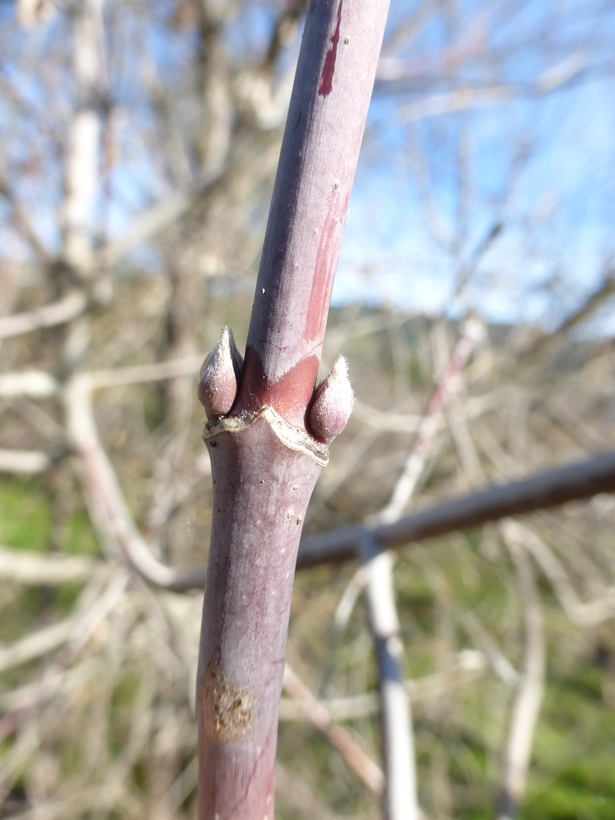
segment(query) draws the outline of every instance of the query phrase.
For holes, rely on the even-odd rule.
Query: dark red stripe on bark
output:
[[[258,411],[263,407],[271,407],[290,423],[301,429],[305,425],[306,409],[311,400],[316,380],[320,357],[311,356],[300,361],[279,379],[273,383],[268,380],[263,364],[256,349],[248,345],[246,352],[241,390],[241,400],[234,409],[232,415],[237,416]]]
[[[336,31],[331,39],[332,45],[327,53],[323,70],[321,82],[318,93],[322,96],[327,96],[331,93],[333,85],[333,79],[337,55],[337,49],[340,37],[341,14],[342,12],[343,0],[341,0],[338,11]]]

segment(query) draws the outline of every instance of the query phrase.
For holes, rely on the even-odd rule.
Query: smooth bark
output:
[[[310,434],[309,419],[333,282],[351,190],[388,9],[388,0],[359,5],[342,0],[312,0],[307,17],[268,223],[238,394],[228,416],[216,417],[212,397],[228,393],[232,367],[204,367],[200,395],[210,416],[204,435],[211,457],[214,489],[212,534],[197,682],[197,708],[199,731],[199,810],[201,820],[271,820],[274,815],[274,781],[277,726],[293,578],[303,519],[313,487],[327,459],[327,445],[339,427],[337,416],[330,435],[319,425],[320,440]],[[342,406],[350,390],[332,379],[331,407]],[[219,377],[217,385],[206,380]]]

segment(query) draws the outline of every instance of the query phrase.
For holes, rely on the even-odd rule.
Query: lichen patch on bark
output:
[[[251,728],[254,722],[254,715],[256,704],[256,699],[247,688],[238,687],[230,682],[218,669],[218,658],[213,658],[209,663],[204,676],[201,688],[201,699],[204,733],[212,743],[220,744],[239,739]]]

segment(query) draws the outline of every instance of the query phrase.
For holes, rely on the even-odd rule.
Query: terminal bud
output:
[[[205,409],[208,416],[219,416],[226,415],[231,409],[236,397],[243,364],[242,356],[237,349],[230,327],[226,326],[223,330],[221,339],[206,359],[201,369],[198,391],[198,397]]]
[[[351,413],[354,400],[353,392],[348,375],[348,368],[347,361],[343,356],[339,356],[329,374],[319,386],[316,391],[314,400],[310,409],[308,422],[312,435],[322,442],[329,443],[345,429]]]

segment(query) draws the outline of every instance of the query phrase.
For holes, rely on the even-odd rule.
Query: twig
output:
[[[12,337],[28,333],[38,329],[55,326],[69,322],[81,314],[87,306],[87,296],[81,291],[76,291],[68,294],[60,300],[52,304],[44,306],[34,311],[0,318],[0,339]]]
[[[64,671],[88,641],[99,625],[115,607],[123,595],[130,576],[123,570],[113,577],[101,595],[82,613],[78,613],[60,624],[55,625],[55,634],[52,633],[52,627],[40,631],[34,635],[28,637],[8,648],[11,654],[7,654],[6,660],[13,664],[32,659],[63,644],[68,644],[56,660],[44,673],[39,683],[31,690],[29,700],[17,710],[0,718],[0,741],[15,730],[22,720],[26,718],[42,703],[51,697],[61,683]],[[88,598],[88,589],[82,593],[81,600]]]
[[[73,377],[65,389],[65,398],[70,439],[80,459],[83,477],[93,522],[104,543],[116,544],[132,566],[145,580],[153,585],[173,590],[183,590],[204,585],[206,574],[204,569],[194,570],[188,574],[168,567],[154,557],[134,522],[125,501],[111,462],[99,441],[91,400],[91,381],[87,375]]]
[[[82,556],[76,556],[37,554],[30,551],[20,550],[11,550],[0,546],[0,577],[19,583],[40,586],[54,586],[66,583],[90,580],[95,576],[109,572],[109,567],[99,561]]]
[[[359,421],[367,426],[384,431],[389,431],[403,433],[416,433],[420,427],[421,417],[417,414],[408,414],[384,412],[357,399],[354,404],[353,409],[353,419]]]
[[[97,371],[87,374],[92,389],[115,387],[166,380],[198,373],[203,363],[205,355],[196,355],[176,359],[168,361],[136,366]]]
[[[326,708],[314,696],[286,663],[283,679],[283,688],[287,695],[296,702],[306,718],[327,740],[333,748],[337,750],[346,764],[372,793],[378,797],[383,796],[385,787],[384,775],[382,771],[367,755],[344,729],[333,724]]]
[[[379,554],[378,545],[368,535],[361,541],[364,566],[357,572],[348,586],[337,609],[330,637],[330,657],[334,652],[338,637],[348,621],[361,589],[366,588],[369,612],[378,663],[382,707],[381,716],[383,730],[386,783],[385,810],[389,818],[416,816],[416,779],[410,708],[404,689],[401,662],[403,654],[394,598],[391,555]],[[437,385],[424,417],[417,422],[418,434],[389,504],[379,513],[371,518],[371,523],[386,523],[397,518],[413,493],[440,421],[446,397],[452,387],[454,379],[474,346],[467,341],[478,336],[476,322],[467,325],[454,354]]]
[[[608,587],[603,595],[587,603],[581,601],[572,584],[565,569],[544,541],[534,532],[524,525],[514,521],[506,521],[502,526],[503,533],[508,539],[523,544],[524,548],[532,555],[551,584],[559,602],[569,619],[576,624],[583,626],[594,626],[615,617],[615,586]]]
[[[511,689],[517,687],[521,675],[502,651],[494,639],[485,628],[474,612],[466,611],[461,616],[460,620],[470,637],[477,643],[482,646],[484,656],[489,665],[504,684]]]
[[[24,207],[16,198],[5,175],[0,170],[0,195],[4,197],[10,206],[12,211],[13,222],[20,231],[23,237],[30,246],[38,258],[38,261],[44,264],[48,262],[50,258],[48,253],[38,236],[32,225],[31,220]],[[3,96],[12,96],[10,88],[7,83],[3,82],[2,85]]]
[[[531,564],[523,546],[517,538],[518,532],[503,530],[504,539],[515,565],[525,624],[525,655],[524,668],[520,681],[512,717],[505,758],[500,801],[499,820],[510,820],[517,815],[519,803],[523,796],[530,762],[533,739],[543,693],[546,655],[542,613],[535,587]]]
[[[418,433],[422,419],[419,414],[411,414],[384,412],[357,399],[353,407],[353,419],[367,426],[378,430],[402,433]],[[469,417],[479,416],[497,406],[500,402],[499,398],[494,394],[472,397],[467,402],[465,409]],[[442,427],[441,422],[437,426],[437,431]]]
[[[596,290],[588,297],[586,301],[564,320],[560,324],[553,332],[543,336],[532,342],[521,353],[522,361],[532,364],[555,347],[557,343],[571,330],[590,319],[598,309],[610,299],[615,293],[615,276],[613,271],[607,271],[604,280]]]
[[[0,375],[0,397],[7,398],[11,398],[21,396],[28,396],[38,398],[48,397],[56,394],[59,388],[58,382],[49,374],[43,371],[25,371],[17,373],[5,373]]]
[[[427,452],[437,428],[449,393],[453,386],[455,379],[459,374],[483,332],[482,327],[476,320],[470,320],[465,326],[453,355],[438,382],[429,402],[428,407],[421,421],[417,436],[406,462],[403,473],[398,480],[389,504],[377,515],[377,519],[382,525],[397,520],[414,491],[419,477],[424,465]]]
[[[365,538],[360,546],[368,575],[366,591],[372,635],[377,655],[383,741],[384,770],[386,774],[385,795],[385,815],[388,820],[415,820],[418,811],[417,800],[416,767],[410,706],[404,684],[403,661],[403,647],[393,589],[392,570],[393,557],[390,552],[380,552],[373,539]]]
[[[100,250],[95,257],[95,266],[100,267],[111,267],[119,262],[134,249],[146,242],[182,217],[192,205],[201,196],[222,176],[226,166],[222,165],[203,174],[193,183],[188,186],[185,190],[181,190],[165,198],[164,202],[158,203],[134,219],[129,229],[121,238]]]
[[[511,516],[524,514],[588,498],[601,493],[615,492],[615,450],[600,456],[535,474],[526,479],[505,484],[436,504],[422,511],[409,515],[390,525],[359,525],[333,530],[325,534],[303,539],[300,544],[296,569],[304,569],[328,563],[339,563],[358,558],[357,546],[366,531],[372,535],[383,550],[400,548],[411,543],[438,537],[460,530],[473,528]],[[171,588],[177,592],[202,589],[207,572],[206,567],[197,567],[174,575]],[[147,577],[147,570],[141,571],[135,562],[135,568],[151,583],[157,583]],[[166,570],[174,572],[159,562],[155,562]]]
[[[453,73],[466,61],[486,47],[487,23],[487,15],[481,13],[473,20],[465,37],[462,41],[452,44],[433,55],[401,59],[381,56],[376,76],[378,81],[385,82],[404,82],[427,78],[438,79]],[[423,3],[418,14],[432,15],[431,3]],[[393,32],[391,39],[395,38],[397,32]]]
[[[455,89],[449,92],[438,92],[401,107],[397,113],[400,123],[416,122],[421,119],[451,114],[455,112],[480,109],[506,105],[518,100],[551,94],[564,84],[582,73],[587,64],[577,66],[573,73],[566,75],[562,73],[558,78],[549,83],[539,81],[525,87],[518,84],[496,84],[480,88],[468,86]]]
[[[392,568],[393,561],[390,553],[381,552],[377,541],[367,532],[360,542],[360,550],[368,578],[366,592],[372,632],[378,662],[385,771],[386,775],[385,800],[385,813],[388,820],[415,819],[418,810],[416,772],[411,711],[404,687],[403,650],[394,594]],[[466,323],[454,352],[437,383],[419,427],[417,435],[389,502],[371,521],[386,524],[397,519],[414,493],[441,418],[447,398],[457,377],[482,333],[482,327],[475,319]]]
[[[421,702],[431,702],[444,694],[476,679],[484,674],[491,665],[491,661],[487,654],[477,650],[468,649],[459,652],[454,662],[442,670],[417,679],[406,680],[404,684],[405,691],[412,703]],[[374,691],[362,694],[319,701],[327,711],[332,722],[337,722],[372,716],[380,711],[380,695]],[[283,698],[280,707],[280,720],[289,722],[305,720],[306,716],[298,704],[293,699]]]
[[[99,658],[87,660],[63,672],[62,677],[54,692],[49,691],[50,695],[57,694],[62,694],[71,696],[83,686],[93,679],[99,678],[104,670],[104,661]],[[42,703],[41,694],[41,680],[36,681],[0,694],[0,711],[7,713],[23,713],[35,703],[39,705]]]
[[[368,572],[365,566],[361,566],[354,574],[346,586],[337,606],[329,632],[328,647],[328,660],[324,674],[324,688],[327,692],[333,679],[335,663],[335,655],[339,638],[346,629],[358,599],[368,582]]]
[[[522,480],[510,482],[435,505],[423,511],[407,516],[392,524],[381,526],[365,527],[358,525],[331,531],[323,535],[303,540],[299,548],[298,568],[343,561],[356,557],[356,545],[365,529],[369,529],[383,549],[397,548],[412,542],[440,536],[459,530],[475,527],[510,516],[519,515],[564,504],[570,501],[586,499],[596,494],[615,491],[615,451],[609,451],[603,455],[541,472]]]
[[[209,417],[204,436],[211,454],[214,498],[209,569],[203,614],[198,677],[197,716],[199,727],[199,807],[201,820],[213,820],[216,814],[254,820],[272,817],[278,711],[296,554],[309,499],[327,458],[327,446],[345,426],[351,411],[352,393],[343,358],[314,393],[333,284],[352,185],[388,9],[388,0],[379,0],[360,7],[337,0],[311,3],[304,30],[257,280],[243,366],[239,355],[231,350],[228,330],[203,369],[198,393]]]
[[[123,386],[159,381],[198,373],[205,356],[197,355],[164,362],[98,371],[80,374],[80,379],[87,380],[90,390]],[[35,398],[42,398],[55,395],[59,389],[59,384],[53,376],[43,371],[26,371],[0,374],[0,397],[7,398],[22,396],[29,396]]]
[[[336,815],[332,814],[317,797],[306,781],[289,772],[278,762],[276,766],[275,782],[276,786],[276,794],[280,795],[291,808],[302,816],[311,820],[315,818],[319,820],[336,820]]]
[[[50,455],[41,451],[24,451],[0,449],[0,472],[24,474],[33,474],[43,472],[53,466],[56,460]]]
[[[68,618],[60,622],[41,629],[9,645],[0,647],[0,673],[52,651],[66,642],[74,630],[76,622],[74,614]]]

